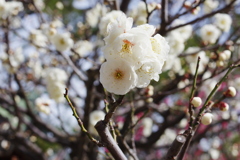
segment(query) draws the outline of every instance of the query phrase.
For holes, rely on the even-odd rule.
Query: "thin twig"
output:
[[[82,121],[79,117],[77,113],[76,109],[73,105],[71,101],[68,96],[68,90],[69,89],[65,88],[65,92],[64,96],[72,110],[73,114],[73,115],[76,119],[78,123],[78,124],[83,132],[86,134],[87,134],[88,137],[92,142],[101,147],[104,145],[97,140],[91,136],[91,135],[84,126],[83,122]]]

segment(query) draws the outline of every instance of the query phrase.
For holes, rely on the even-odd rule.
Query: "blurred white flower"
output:
[[[104,16],[107,12],[107,9],[105,5],[101,5],[100,3],[97,3],[95,7],[91,9],[86,12],[86,20],[87,24],[88,24],[93,28],[97,26],[99,22],[100,17]]]
[[[47,83],[47,88],[49,95],[51,99],[55,100],[55,101],[60,103],[65,101],[65,99],[63,95],[65,91],[66,85],[60,82],[56,81],[57,82]]]
[[[215,43],[220,36],[221,32],[217,27],[211,24],[207,24],[203,26],[200,31],[200,35],[202,39],[205,43],[209,43],[211,44]]]
[[[37,79],[41,77],[43,73],[42,63],[38,58],[37,60],[32,58],[32,60],[31,58],[28,64],[28,67],[32,69],[32,72],[33,74]]]
[[[0,57],[0,60],[2,60],[4,68],[10,73],[13,73],[17,71],[19,67],[24,61],[24,56],[22,52],[22,48],[20,48],[22,47],[18,48],[13,52],[12,52],[9,54],[8,54],[4,52],[3,51]]]
[[[191,54],[186,56],[186,60],[189,64],[190,65],[189,68],[192,75],[194,75],[196,70],[197,60],[198,62],[198,57],[200,57],[200,60],[198,69],[198,73],[202,73],[204,71],[205,67],[208,63],[209,62],[209,58],[206,54],[205,51],[198,51],[201,49],[198,47],[190,47],[184,52],[187,54]],[[194,53],[195,52],[197,53]],[[192,54],[193,53],[195,54]]]
[[[135,24],[137,25],[141,25],[147,23],[147,13],[146,6],[145,2],[141,1],[140,0],[136,7],[134,7],[134,9],[130,11],[128,15],[131,17],[133,17],[134,21],[135,19]],[[152,2],[154,3],[149,3],[147,4],[148,10],[148,12],[150,12],[154,10],[157,6],[157,3],[156,3]]]
[[[84,57],[88,56],[88,54],[92,51],[94,46],[93,45],[92,43],[86,40],[81,40],[77,42],[76,42],[73,48],[74,48],[75,52],[79,54],[80,57]]]
[[[122,95],[126,94],[128,92],[133,88],[136,86],[137,80],[137,76],[132,66],[122,59],[118,58],[120,59],[113,59],[103,63],[100,69],[100,81],[105,89],[110,92],[115,94]]]
[[[96,110],[92,112],[91,112],[89,117],[89,121],[91,125],[95,126],[98,121],[103,120],[104,120],[105,114],[102,110]]]
[[[166,38],[169,44],[170,48],[170,50],[169,55],[173,55],[176,56],[183,52],[185,46],[184,43],[184,39],[182,38],[180,33],[178,32],[170,32],[167,36]]]
[[[190,25],[185,25],[185,26],[178,28],[171,32],[177,32],[181,35],[181,39],[182,37],[185,42],[187,40],[191,37],[192,33],[192,26]],[[173,21],[172,25],[173,27],[176,26],[181,25],[186,23],[185,21],[180,19],[177,19]]]
[[[50,114],[50,106],[49,108],[50,104],[50,99],[45,98],[41,97],[39,97],[35,100],[35,104],[37,108],[40,112],[42,112],[46,114]]]
[[[94,126],[95,126],[98,121],[103,120],[104,120],[105,114],[103,111],[99,110],[94,110],[96,111],[91,112],[89,118],[89,123],[90,121],[89,126],[89,132],[95,135],[98,135],[96,130]]]
[[[6,19],[7,17],[16,15],[21,11],[23,11],[24,7],[23,9],[23,5],[22,2],[12,1],[8,1],[6,2],[5,0],[1,0],[0,3],[0,14],[1,18]]]
[[[204,2],[203,9],[205,13],[209,13],[213,11],[214,9],[218,7],[219,3],[217,0],[205,0]]]
[[[38,10],[42,10],[46,7],[45,6],[44,0],[33,0],[35,5],[36,6]]]
[[[55,34],[52,40],[52,42],[58,51],[64,51],[70,49],[73,45],[74,42],[73,41],[70,36],[71,36],[70,33],[67,32],[62,34],[59,33]]]
[[[144,119],[143,117],[141,124],[142,122],[143,128],[143,136],[147,137],[151,135],[152,131],[153,121],[151,118],[147,117],[145,117]]]
[[[14,1],[10,1],[6,2],[6,3],[8,11],[10,14],[11,15],[17,15],[21,10],[22,12],[24,8],[22,2]]]
[[[64,7],[63,3],[59,1],[56,3],[56,7],[60,10],[62,10]]]
[[[47,37],[43,34],[41,30],[32,30],[29,36],[29,38],[33,43],[33,44],[37,46],[35,47],[46,47],[47,45],[47,41],[48,43]]]
[[[63,102],[65,100],[63,94],[66,88],[65,83],[68,77],[67,76],[66,72],[64,70],[57,68],[50,68],[46,69],[46,70],[44,74],[45,79],[46,77],[47,86],[47,90],[51,99],[53,99],[57,102]]]
[[[45,71],[44,76],[45,76],[47,81],[52,82],[58,81],[65,82],[68,78],[68,77],[65,71],[59,68],[47,68]]]
[[[229,31],[232,23],[232,19],[230,15],[223,13],[219,13],[214,16],[215,20],[215,23],[214,24],[222,30],[222,31],[227,32]]]

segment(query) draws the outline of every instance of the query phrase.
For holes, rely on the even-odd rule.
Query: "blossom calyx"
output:
[[[191,104],[195,107],[199,107],[202,103],[202,101],[200,97],[193,97],[191,101]]]

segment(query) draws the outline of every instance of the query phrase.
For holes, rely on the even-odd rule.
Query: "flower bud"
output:
[[[187,9],[191,8],[192,5],[190,1],[185,1],[184,3],[184,7]]]
[[[197,7],[192,10],[191,9],[191,13],[194,15],[197,15],[201,9],[199,6]]]
[[[231,51],[229,50],[224,50],[223,52],[226,57],[226,60],[229,60],[231,56]]]
[[[212,119],[213,115],[210,113],[205,113],[202,118],[201,121],[201,123],[205,125],[209,125],[212,121]]]
[[[202,101],[200,97],[193,97],[191,101],[191,104],[195,107],[199,107],[202,103]]]
[[[235,97],[236,95],[236,89],[233,87],[229,87],[228,90],[223,94],[227,97]]]
[[[219,56],[219,60],[222,61],[227,60],[227,55],[223,53],[220,53]]]
[[[221,111],[225,111],[229,110],[229,105],[228,104],[224,102],[220,102],[218,106]]]
[[[224,65],[224,61],[220,60],[219,59],[216,63],[217,67],[223,67]]]

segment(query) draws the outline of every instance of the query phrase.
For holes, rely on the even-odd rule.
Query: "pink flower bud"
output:
[[[202,101],[200,97],[193,97],[191,101],[191,104],[195,107],[199,107],[202,103]]]
[[[235,97],[236,95],[236,89],[233,87],[229,87],[228,89],[224,94],[225,96],[230,97]]]
[[[229,105],[228,104],[224,102],[220,102],[218,106],[220,107],[218,108],[222,111],[226,111],[229,110]]]
[[[213,115],[210,113],[205,113],[202,118],[201,121],[201,123],[205,125],[209,125],[212,121],[212,119]]]

